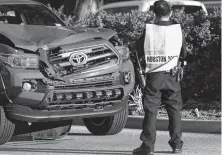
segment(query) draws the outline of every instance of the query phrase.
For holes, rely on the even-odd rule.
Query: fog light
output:
[[[67,94],[65,95],[66,99],[66,100],[70,101],[68,100],[72,100],[72,94]]]
[[[25,91],[29,91],[33,92],[37,90],[37,81],[35,80],[26,80],[22,82],[22,89]]]
[[[29,83],[23,83],[22,89],[25,91],[30,91],[32,89],[32,85]]]
[[[119,89],[115,89],[115,95],[117,96],[121,95],[121,90]]]
[[[101,91],[96,91],[96,96],[98,97],[102,97],[103,96],[103,92]]]
[[[123,74],[124,78],[124,82],[125,84],[129,84],[131,81],[131,72],[126,72]]]
[[[91,92],[86,92],[86,97],[88,98],[92,98],[93,97],[93,93]]]
[[[111,97],[113,94],[112,90],[106,90],[105,92],[107,97]]]
[[[76,98],[78,99],[82,99],[83,98],[83,94],[81,93],[76,93]]]

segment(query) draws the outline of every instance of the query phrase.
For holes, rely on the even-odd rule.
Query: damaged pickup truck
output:
[[[55,139],[68,133],[72,124],[72,120],[76,117],[81,117],[89,131],[93,134],[100,135],[117,134],[123,129],[127,121],[128,109],[128,96],[133,89],[135,81],[133,64],[129,58],[129,50],[118,42],[115,38],[116,32],[104,28],[92,29],[79,29],[69,28],[64,22],[45,6],[35,1],[27,0],[1,0],[0,3],[0,145],[9,141],[13,135],[31,133],[37,139],[45,139],[43,138]],[[52,133],[53,128],[56,134]]]

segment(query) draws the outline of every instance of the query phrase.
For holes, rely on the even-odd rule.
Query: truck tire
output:
[[[33,123],[30,128],[31,134],[34,140],[55,140],[63,137],[67,135],[69,132],[71,128],[73,120],[65,120],[65,121],[55,122],[43,122]]]
[[[0,108],[0,145],[7,143],[11,138],[13,135],[15,127],[15,124],[12,122],[6,117],[4,108],[1,105]]]
[[[122,131],[122,130],[125,126],[127,121],[128,115],[128,107],[126,108],[117,114],[113,116],[102,117],[90,118],[84,118],[83,120],[85,125],[90,132],[94,135],[113,135],[117,134]]]

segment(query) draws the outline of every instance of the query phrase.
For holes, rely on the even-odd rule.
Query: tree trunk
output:
[[[92,0],[66,0],[61,4],[64,5],[64,12],[66,15],[70,15],[75,16],[74,21],[78,21],[81,17],[82,16],[83,16],[82,14],[86,11],[90,11],[90,8],[92,7],[89,6],[91,1],[94,1]],[[88,5],[88,9],[87,10],[85,9]]]
[[[74,9],[73,12],[74,16],[76,16],[76,21],[84,19],[85,17],[91,13],[95,13],[97,9],[97,5],[96,0],[76,0],[76,4]]]
[[[76,0],[76,3],[74,8],[72,12],[72,13],[75,17],[75,21],[78,21],[80,17],[80,14],[82,6],[85,2],[86,1],[88,0]]]

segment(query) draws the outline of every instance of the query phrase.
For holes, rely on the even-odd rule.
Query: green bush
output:
[[[64,5],[63,5],[58,9],[53,8],[50,4],[48,4],[48,8],[52,10],[55,14],[61,18],[66,24],[71,26],[72,24],[73,26],[73,21],[76,17],[75,16],[67,15],[64,13]]]
[[[191,61],[189,61],[189,70],[186,75],[182,85],[185,94],[191,95],[193,94],[195,98],[207,98],[213,100],[220,100],[221,93],[220,92],[221,88],[220,86],[221,76],[221,72],[220,68],[221,64],[221,11],[219,8],[215,8],[212,12],[209,13],[209,16],[204,16],[200,14],[196,14],[195,16],[189,15],[175,15],[174,18],[177,17],[183,28],[186,39],[190,49],[191,54]]]
[[[181,24],[186,41],[188,45],[189,54],[188,65],[184,79],[182,83],[183,91],[186,99],[190,96],[199,99],[204,97],[213,100],[220,100],[221,94],[220,92],[221,88],[220,86],[221,74],[220,68],[221,64],[221,12],[220,8],[216,8],[210,12],[208,16],[202,15],[204,14],[200,12],[195,14],[185,14],[182,10],[178,10],[173,13],[172,20],[176,21]],[[154,17],[152,12],[145,12],[133,11],[129,14],[117,14],[109,15],[104,12],[100,12],[96,15],[92,15],[87,16],[84,20],[78,22],[78,26],[93,27],[93,28],[102,27],[108,28],[112,29],[116,31],[123,44],[129,47],[131,51],[131,58],[134,63],[136,62],[134,54],[135,50],[135,43],[138,39],[143,31],[146,23],[152,22]],[[70,20],[72,17],[66,17],[65,21],[69,21],[72,25],[77,22]],[[60,10],[60,16],[64,17]]]

